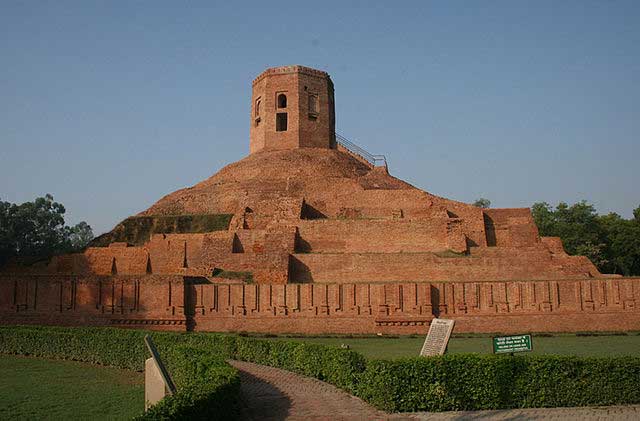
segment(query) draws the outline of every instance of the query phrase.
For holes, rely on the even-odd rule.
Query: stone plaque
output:
[[[454,320],[444,319],[439,319],[435,318],[432,321],[426,338],[420,353],[421,356],[426,356],[443,355],[447,347],[454,325]]]
[[[145,411],[166,396],[175,393],[176,389],[160,357],[156,347],[150,336],[146,335],[144,339],[148,349],[153,356],[145,361]]]

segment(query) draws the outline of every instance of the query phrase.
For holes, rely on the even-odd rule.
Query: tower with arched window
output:
[[[302,148],[335,148],[335,113],[333,84],[329,75],[325,72],[302,66],[295,65],[267,69],[253,81],[250,138],[250,153],[266,150],[278,150]]]

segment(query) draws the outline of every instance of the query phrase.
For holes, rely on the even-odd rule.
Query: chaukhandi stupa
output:
[[[566,255],[559,238],[540,237],[529,208],[484,209],[430,194],[390,175],[384,156],[372,155],[335,133],[334,85],[328,73],[302,66],[268,68],[253,81],[250,121],[250,154],[194,186],[171,193],[146,210],[121,222],[110,232],[95,239],[83,253],[59,256],[40,266],[6,269],[0,287],[0,320],[7,322],[108,325],[170,329],[318,333],[422,333],[435,316],[455,318],[458,331],[488,332],[611,330],[639,328],[640,280],[604,277],[586,257]]]

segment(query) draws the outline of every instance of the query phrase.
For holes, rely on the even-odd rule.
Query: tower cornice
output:
[[[325,78],[331,80],[330,76],[327,72],[323,71],[300,65],[290,65],[288,66],[282,66],[269,68],[264,71],[256,77],[253,81],[252,85],[254,85],[263,79],[267,76],[282,74],[289,74],[296,73]]]

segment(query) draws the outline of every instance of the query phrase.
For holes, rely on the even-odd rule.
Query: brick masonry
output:
[[[333,83],[327,73],[300,66],[267,69],[253,82],[249,155],[194,186],[168,194],[138,216],[223,214],[234,215],[226,231],[153,234],[145,244],[110,243],[107,247],[88,247],[84,252],[60,256],[28,267],[10,264],[0,272],[0,320],[5,323],[30,323],[111,325],[177,329],[315,333],[425,332],[433,316],[456,318],[458,331],[563,331],[640,329],[640,286],[637,279],[603,276],[586,257],[566,255],[560,239],[540,237],[529,208],[483,209],[430,194],[390,175],[387,167],[376,167],[335,143]],[[287,112],[287,130],[276,130],[276,114]],[[245,283],[232,273],[251,273],[254,284]],[[279,104],[279,95],[286,95],[286,103]]]
[[[240,331],[302,333],[425,333],[433,317],[456,319],[456,332],[483,332],[640,330],[640,278],[612,279],[479,282],[423,282],[319,284],[277,284],[209,283],[201,278],[172,276],[94,276],[90,277],[21,275],[0,278],[0,322],[5,323],[24,323],[78,325],[111,325],[157,329],[219,331]]]

